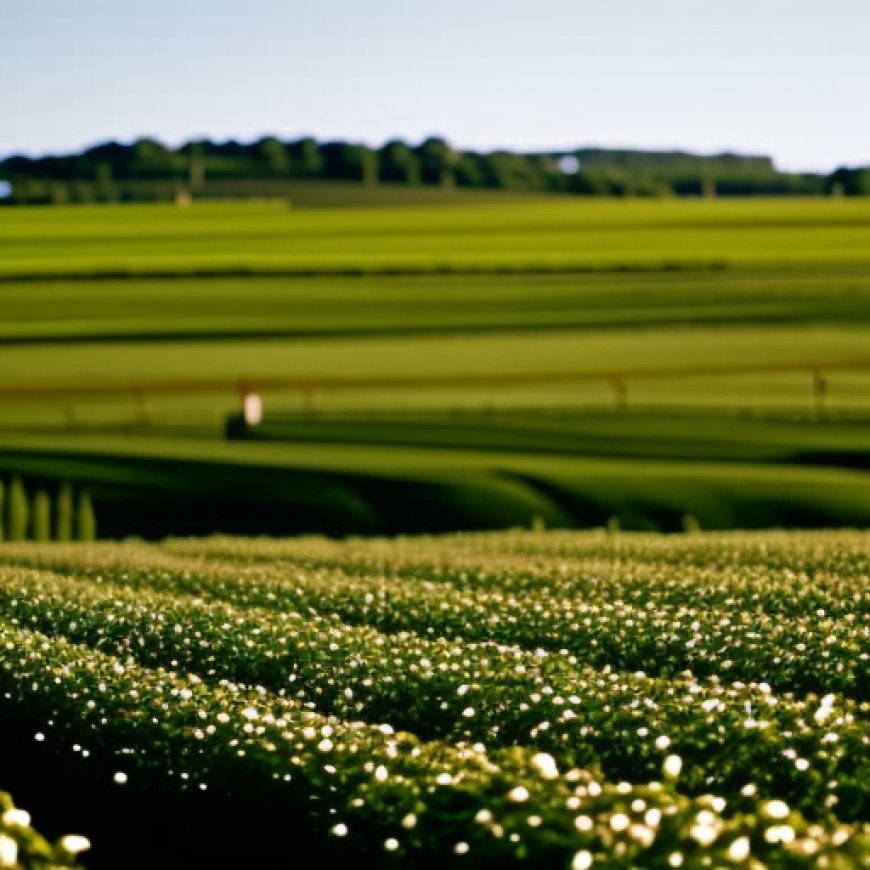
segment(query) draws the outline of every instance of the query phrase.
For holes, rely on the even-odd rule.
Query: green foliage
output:
[[[310,138],[287,142],[270,135],[248,144],[194,140],[172,151],[153,139],[143,138],[129,145],[108,142],[72,156],[34,158],[15,156],[0,164],[0,174],[14,181],[14,202],[116,200],[120,195],[139,200],[164,199],[173,182],[189,183],[199,194],[208,195],[209,179],[238,180],[293,178],[361,181],[368,185],[377,180],[412,185],[422,182],[449,189],[455,184],[471,187],[534,191],[555,191],[598,196],[702,195],[709,184],[723,195],[819,195],[832,186],[845,187],[847,193],[861,192],[863,183],[855,170],[840,169],[827,179],[820,175],[778,172],[769,157],[726,154],[703,156],[677,152],[650,152],[583,148],[569,154],[506,152],[477,153],[456,151],[442,138],[432,136],[414,147],[392,139],[377,151],[345,141],[319,143]],[[579,158],[582,171],[565,175],[558,158],[567,156]],[[252,187],[237,188],[237,195],[257,196]],[[95,187],[83,188],[81,182],[97,179]]]
[[[4,481],[0,477],[0,543],[6,538],[6,522],[7,518],[6,514],[5,503],[6,494]]]
[[[96,539],[97,531],[96,518],[89,492],[85,489],[80,489],[76,500],[75,521],[75,539],[79,541],[92,541]]]
[[[56,516],[55,539],[60,542],[65,542],[73,540],[74,522],[74,503],[73,488],[69,481],[64,480],[59,484],[56,506]]]
[[[59,870],[59,868],[77,868],[81,866],[76,857],[81,852],[91,848],[88,839],[78,835],[66,835],[53,845],[31,826],[30,815],[27,811],[16,807],[10,795],[0,791],[0,867],[16,870]]]
[[[33,494],[32,507],[32,538],[36,541],[47,541],[51,539],[52,535],[51,508],[51,502],[50,497],[47,491],[43,489],[39,489]]]
[[[53,751],[66,758],[89,746],[88,780],[131,790],[128,800],[153,800],[154,788],[263,795],[280,815],[308,819],[310,839],[346,843],[350,853],[426,867],[613,867],[682,866],[860,867],[868,856],[867,659],[862,655],[868,602],[867,533],[655,536],[620,533],[618,554],[605,533],[514,532],[510,533],[351,541],[214,539],[56,547],[21,545],[0,551],[0,685],[8,718],[49,737]]]
[[[385,144],[378,152],[378,161],[380,169],[380,180],[386,182],[397,182],[412,185],[418,185],[421,181],[421,168],[419,159],[412,149],[402,141],[393,140]]]
[[[17,475],[12,477],[9,486],[6,502],[6,529],[8,541],[18,541],[26,539],[28,533],[30,520],[30,508],[27,494],[21,479]]]
[[[837,169],[828,180],[828,191],[834,194],[850,196],[870,196],[870,167],[852,168],[843,167]]]

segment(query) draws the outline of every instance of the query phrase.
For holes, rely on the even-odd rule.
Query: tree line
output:
[[[73,487],[68,481],[63,481],[55,488],[40,486],[35,488],[29,487],[17,475],[6,481],[0,478],[0,540],[70,541],[74,540],[87,541],[96,539],[96,519],[90,495],[86,489]]]
[[[443,138],[431,137],[415,145],[395,139],[377,148],[345,141],[318,141],[310,137],[286,141],[269,135],[252,142],[192,140],[174,149],[152,138],[141,138],[129,144],[108,141],[72,154],[39,157],[11,156],[0,163],[0,177],[10,183],[9,203],[167,199],[181,195],[205,194],[229,182],[238,195],[263,191],[263,183],[293,180],[354,182],[364,185],[417,185],[574,194],[590,196],[870,195],[870,167],[856,169],[841,167],[829,175],[779,172],[769,157],[732,154],[698,155],[689,153],[583,148],[568,152],[521,153],[502,150],[483,152],[455,149]]]

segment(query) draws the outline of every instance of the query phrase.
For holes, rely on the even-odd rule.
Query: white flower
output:
[[[18,852],[18,845],[16,841],[7,835],[0,833],[0,867],[5,868],[12,868],[17,866]]]
[[[629,817],[623,813],[615,813],[610,820],[610,826],[614,832],[619,832],[624,831],[629,827],[630,821]]]
[[[338,823],[332,827],[331,832],[334,836],[339,837],[345,837],[348,833],[348,828],[346,824],[342,823]]]
[[[116,784],[121,785],[126,784],[128,780],[127,774],[119,771],[115,773],[113,779]]]
[[[594,825],[592,818],[587,815],[581,815],[576,817],[574,823],[576,828],[581,831],[586,832],[591,831]]]
[[[741,836],[734,840],[729,846],[727,852],[728,858],[733,861],[738,862],[745,860],[748,856],[750,852],[750,839],[746,836]]]
[[[383,765],[379,765],[374,772],[374,776],[377,781],[382,782],[386,781],[389,775],[387,768]]]
[[[31,815],[25,810],[16,808],[12,808],[3,813],[2,822],[8,826],[29,827],[31,822]]]
[[[507,796],[509,800],[520,803],[528,800],[530,795],[527,789],[523,786],[518,786],[508,792]]]
[[[549,780],[558,778],[559,774],[555,760],[552,755],[544,752],[540,752],[535,755],[530,762],[542,778]]]
[[[767,802],[764,806],[764,811],[770,818],[777,819],[783,819],[787,817],[790,811],[789,807],[784,801],[776,799]]]
[[[656,748],[663,751],[669,747],[671,742],[669,737],[662,735],[656,738],[655,743]]]
[[[764,836],[766,841],[772,844],[779,843],[791,843],[795,838],[795,830],[789,825],[780,825],[778,826],[773,826],[767,829]]]
[[[680,756],[675,754],[670,754],[665,760],[663,767],[664,774],[669,778],[676,779],[680,774],[683,762]]]
[[[80,835],[66,835],[60,841],[61,847],[70,854],[75,855],[92,847],[89,839]]]
[[[708,824],[694,824],[690,831],[690,835],[702,846],[709,846],[717,839],[718,832],[715,826]]]
[[[396,851],[399,847],[399,841],[395,838],[390,837],[386,840],[384,844],[384,848],[388,851]]]
[[[454,848],[454,852],[459,855],[468,853],[470,847],[467,842],[457,842]]]
[[[593,855],[587,850],[579,850],[574,857],[571,866],[572,870],[588,870],[591,866],[593,862]]]

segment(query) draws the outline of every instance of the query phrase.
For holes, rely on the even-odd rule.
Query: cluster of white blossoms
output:
[[[241,764],[249,781],[268,783],[294,807],[319,808],[334,838],[377,837],[368,843],[411,863],[418,852],[468,866],[560,849],[565,867],[692,863],[700,853],[714,866],[746,862],[773,866],[855,858],[864,830],[845,794],[867,794],[855,761],[867,749],[865,625],[854,615],[867,607],[867,582],[854,563],[849,594],[830,569],[847,558],[831,550],[801,552],[791,575],[778,568],[783,552],[773,543],[766,551],[641,539],[626,544],[636,563],[614,573],[605,541],[554,536],[546,553],[538,537],[497,535],[434,541],[378,543],[220,541],[163,545],[101,545],[89,553],[58,549],[56,571],[0,566],[0,697],[8,709],[51,709],[51,718],[32,717],[34,752],[73,752],[132,794],[156,780],[172,779],[180,790],[220,788]],[[7,828],[0,832],[0,864],[22,852]],[[451,842],[441,842],[444,812],[450,813]],[[73,838],[59,845],[72,855],[82,843]],[[115,729],[124,734],[123,748],[112,749]]]

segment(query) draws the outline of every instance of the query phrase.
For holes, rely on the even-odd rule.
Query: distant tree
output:
[[[207,155],[234,159],[238,160],[247,158],[248,153],[248,147],[234,139],[230,139],[222,143],[218,143],[208,142]]]
[[[307,178],[314,178],[319,177],[324,173],[325,162],[318,143],[313,138],[307,137],[289,143],[285,146],[293,166],[294,174]]]
[[[384,145],[378,152],[379,172],[380,180],[387,182],[401,182],[414,185],[419,184],[421,180],[421,167],[419,158],[408,145],[399,140],[392,140]]]
[[[290,158],[284,144],[276,138],[271,136],[262,138],[255,143],[255,148],[257,163],[262,167],[266,174],[273,176],[283,176],[288,174],[290,167]]]
[[[3,481],[0,479],[0,542],[5,538],[5,513],[4,509],[5,503],[5,487]]]
[[[173,153],[157,140],[150,138],[140,138],[132,146],[133,154],[130,169],[131,173],[136,177],[172,179],[176,172],[176,161]]]
[[[33,498],[32,514],[32,536],[35,541],[47,541],[51,539],[51,502],[48,493],[43,489],[38,489]]]
[[[96,519],[90,496],[86,489],[79,490],[76,508],[75,519],[75,534],[76,540],[83,541],[93,541],[96,537]]]
[[[188,171],[188,182],[191,191],[199,190],[204,184],[206,179],[206,159],[205,148],[199,143],[195,143],[190,152]]]
[[[10,482],[7,500],[6,528],[8,540],[17,541],[26,539],[29,525],[29,508],[27,494],[22,481],[18,476],[14,476]]]
[[[486,182],[487,186],[503,189],[528,190],[543,190],[546,186],[546,178],[540,166],[535,164],[528,156],[504,151],[494,151],[484,157],[481,162],[486,175]]]
[[[67,481],[63,481],[60,485],[57,497],[55,537],[59,541],[69,541],[73,540],[74,522],[74,503],[72,485]]]
[[[832,173],[827,182],[827,188],[829,192],[836,191],[847,196],[865,196],[870,195],[870,166],[858,168],[840,167]]]
[[[437,184],[443,187],[452,187],[455,183],[455,171],[460,159],[460,155],[450,147],[446,141],[438,137],[429,137],[414,150],[421,162],[423,182],[431,184]]]
[[[33,174],[33,165],[34,161],[32,159],[22,155],[14,155],[7,158],[2,164],[3,172],[6,177],[11,178],[29,176]]]
[[[819,195],[838,192],[853,196],[870,194],[870,168],[842,168],[832,175],[780,173],[768,156],[730,154],[697,155],[678,151],[645,151],[622,149],[581,148],[571,153],[581,164],[580,172],[563,172],[558,161],[566,153],[458,152],[442,138],[433,136],[414,147],[394,139],[376,151],[359,144],[337,141],[320,144],[310,136],[285,143],[270,135],[251,143],[192,140],[175,151],[148,137],[128,145],[107,141],[78,154],[30,158],[18,154],[0,163],[0,177],[12,183],[12,203],[35,203],[166,199],[172,190],[189,194],[203,186],[206,178],[241,181],[266,177],[331,178],[373,183],[381,181],[454,186],[570,192],[586,195],[627,196],[701,196],[715,178],[716,195]],[[234,187],[251,193],[263,190],[261,184]]]
[[[378,153],[366,146],[359,146],[358,158],[360,169],[360,179],[364,184],[369,185],[376,184],[378,180]]]
[[[458,186],[475,188],[487,186],[486,156],[471,152],[462,152],[455,164],[453,171],[455,181]]]
[[[92,147],[84,151],[82,155],[94,167],[100,164],[105,164],[111,169],[111,177],[118,178],[125,178],[130,176],[130,172],[134,156],[133,147],[110,141]]]
[[[360,181],[367,184],[375,182],[377,178],[377,154],[365,146],[347,143],[342,141],[327,142],[321,147],[320,151],[324,161],[324,175],[329,178]]]

